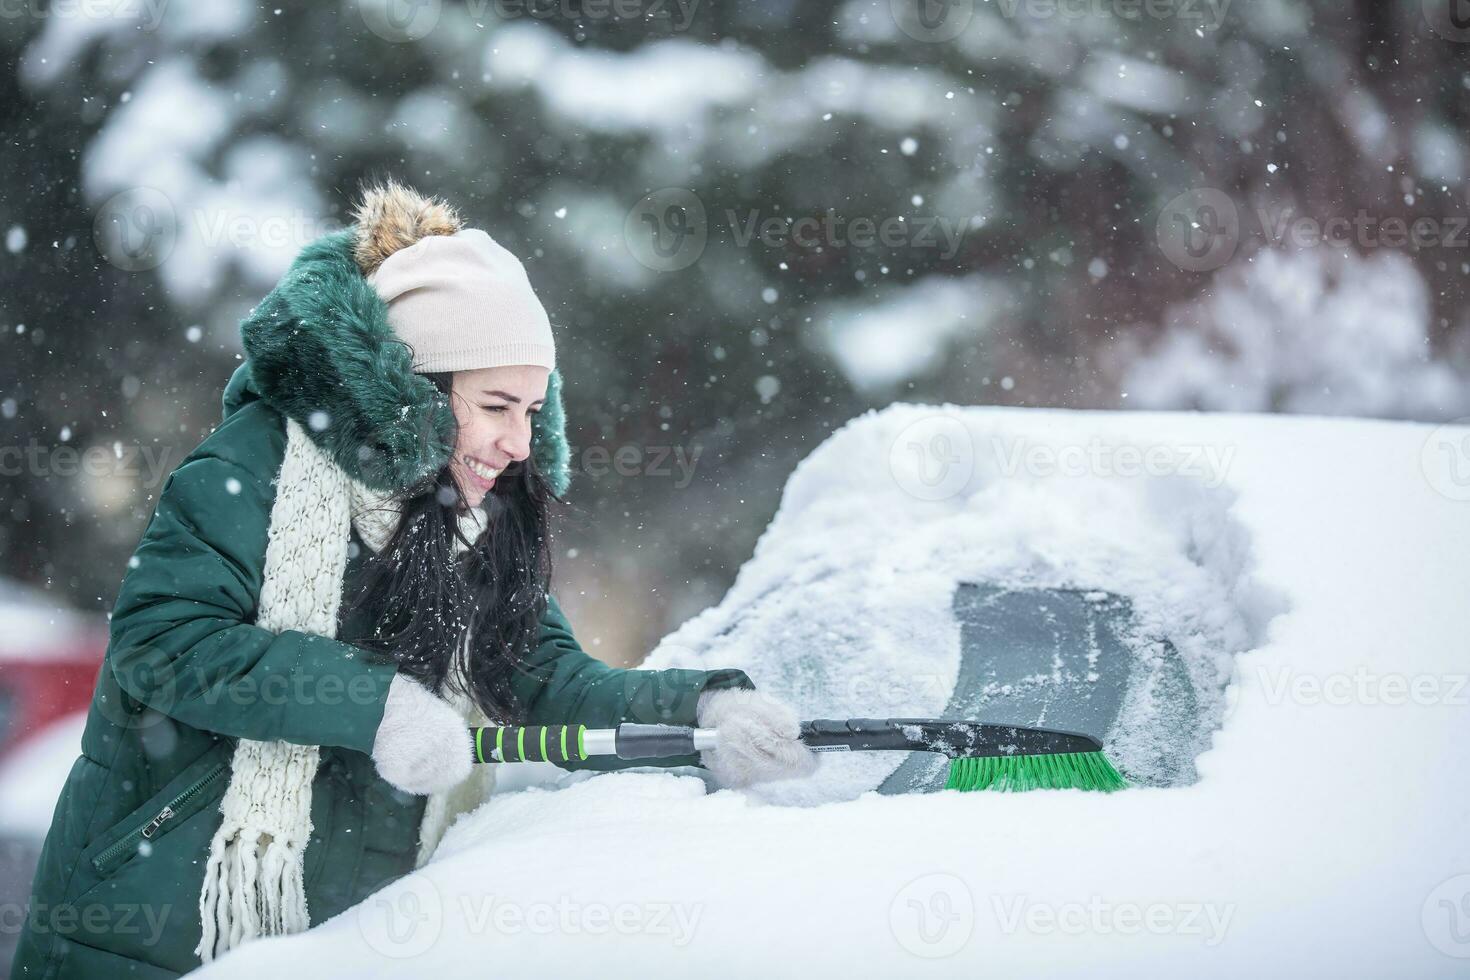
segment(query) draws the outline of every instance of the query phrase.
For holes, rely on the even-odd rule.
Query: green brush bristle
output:
[[[946,788],[964,791],[984,790],[1009,791],[1023,791],[1042,788],[1061,789],[1071,788],[1108,792],[1126,788],[1128,784],[1101,752],[1087,752],[1049,755],[1025,755],[951,759]]]

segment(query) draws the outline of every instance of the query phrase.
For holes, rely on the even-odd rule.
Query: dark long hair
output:
[[[448,464],[402,494],[402,520],[382,551],[366,558],[358,594],[342,608],[364,618],[370,632],[349,641],[393,656],[400,670],[436,691],[455,690],[468,695],[493,722],[521,721],[522,709],[510,684],[537,640],[552,571],[548,510],[556,498],[530,455],[507,466],[481,504],[486,511],[487,529],[474,543],[465,540],[458,522],[467,509]],[[425,374],[447,398],[452,394],[452,373]],[[456,553],[456,541],[471,545],[462,555]]]

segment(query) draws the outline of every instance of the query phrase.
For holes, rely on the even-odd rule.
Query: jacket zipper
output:
[[[164,806],[153,818],[143,825],[134,829],[98,854],[92,861],[98,873],[106,873],[119,859],[135,850],[142,840],[151,840],[160,834],[166,823],[176,817],[180,808],[200,793],[224,772],[227,767],[225,763],[218,763],[215,767],[186,788]]]

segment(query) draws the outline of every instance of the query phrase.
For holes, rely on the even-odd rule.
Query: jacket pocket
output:
[[[228,782],[229,761],[216,749],[187,768],[161,792],[112,828],[88,849],[88,857],[97,875],[105,879],[133,857],[153,846],[168,833],[213,800],[221,796]]]

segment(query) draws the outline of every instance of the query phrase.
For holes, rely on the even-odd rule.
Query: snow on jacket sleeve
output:
[[[369,753],[396,666],[352,645],[292,629],[277,634],[253,624],[260,593],[273,493],[269,482],[279,464],[253,440],[257,457],[236,461],[205,453],[206,442],[168,477],[152,519],[126,573],[112,617],[108,664],[125,693],[145,705],[195,728],[253,740],[280,739],[299,744],[334,745]]]
[[[525,710],[525,725],[581,724],[591,728],[611,728],[623,722],[695,725],[699,695],[705,690],[732,687],[755,689],[744,671],[729,669],[709,671],[693,669],[648,670],[613,668],[582,651],[555,597],[549,597],[536,650],[512,681],[512,688]],[[602,757],[563,765],[571,769],[610,770],[650,764],[648,760],[624,760]],[[662,766],[701,765],[698,754],[659,761]]]

